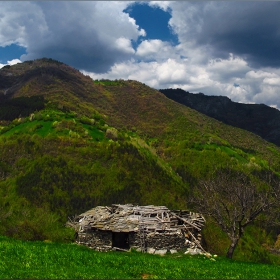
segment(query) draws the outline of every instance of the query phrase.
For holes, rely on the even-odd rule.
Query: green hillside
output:
[[[0,234],[27,240],[38,240],[69,241],[73,240],[73,232],[63,226],[69,217],[99,205],[108,205],[114,203],[127,203],[165,205],[172,209],[184,209],[193,207],[188,202],[191,191],[200,181],[208,178],[219,168],[228,167],[243,171],[247,170],[256,181],[264,183],[258,174],[265,170],[277,175],[280,169],[280,148],[247,131],[226,125],[171,100],[158,91],[136,81],[108,80],[93,81],[76,70],[62,63],[47,59],[26,62],[0,69],[0,179]],[[214,252],[223,254],[228,244],[226,237],[210,222],[206,229],[205,244]],[[248,236],[243,240],[244,244],[252,243],[256,248],[256,255],[266,254],[260,244],[273,245],[278,233],[276,227],[265,227],[266,231],[259,240],[250,241]],[[246,249],[236,255],[241,257]],[[211,247],[215,242],[222,245]]]

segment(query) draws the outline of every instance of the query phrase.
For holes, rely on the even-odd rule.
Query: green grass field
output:
[[[56,110],[49,109],[35,114],[37,119],[30,120],[28,117],[20,121],[14,121],[11,125],[6,127],[2,132],[0,127],[0,133],[7,137],[14,135],[26,134],[33,135],[35,134],[44,137],[52,135],[53,136],[62,136],[81,137],[85,137],[89,140],[95,141],[99,141],[104,140],[104,132],[101,131],[99,126],[91,124],[89,118],[83,117],[81,119],[75,118],[71,115],[60,112]],[[85,119],[88,123],[85,123]]]
[[[68,244],[45,242],[33,242],[21,241],[0,236],[0,279],[14,278],[21,279],[27,278],[30,279],[78,279],[85,278],[90,279],[94,278],[103,279],[145,278],[176,279],[185,278],[200,279],[205,278],[234,279],[279,279],[280,275],[280,266],[232,261],[221,257],[213,258],[208,258],[204,256],[192,256],[179,254],[162,256],[145,254],[134,252],[127,253],[123,252],[97,252],[85,247],[74,244]]]

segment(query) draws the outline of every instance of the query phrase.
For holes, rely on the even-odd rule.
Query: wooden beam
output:
[[[192,237],[194,240],[194,241],[202,250],[203,251],[206,253],[206,252],[203,247],[202,247],[200,243],[190,231],[188,229],[188,232]]]
[[[188,224],[200,231],[201,231],[201,227],[200,229],[199,227],[195,225],[183,218],[182,218],[174,213],[172,211],[171,214],[172,214],[179,219]]]

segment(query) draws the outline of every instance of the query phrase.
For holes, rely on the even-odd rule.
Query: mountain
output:
[[[227,124],[247,130],[256,134],[268,141],[280,146],[280,111],[263,104],[244,104],[231,101],[228,97],[222,96],[209,96],[202,94],[204,93],[195,94],[187,92],[181,89],[161,89],[160,91],[166,96],[171,99],[182,104],[198,111],[210,117],[214,118]]]
[[[99,205],[109,205],[113,203],[127,203],[164,205],[171,209],[185,209],[192,206],[187,203],[192,187],[212,175],[215,170],[227,167],[242,171],[251,170],[255,181],[264,184],[261,174],[265,171],[278,175],[280,168],[280,148],[253,133],[223,123],[167,98],[164,94],[137,81],[129,80],[94,80],[75,69],[60,62],[49,59],[40,59],[0,68],[0,202],[1,207],[0,222],[0,234],[28,240],[51,240],[55,241],[73,238],[73,232],[63,226],[68,218]],[[207,229],[213,232],[208,235],[205,242],[213,244],[217,253],[222,252],[227,243],[217,239],[218,231],[210,222]]]

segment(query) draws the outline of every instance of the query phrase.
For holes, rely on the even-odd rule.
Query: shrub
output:
[[[80,122],[83,124],[93,125],[94,123],[94,119],[90,119],[87,117],[83,116],[80,118]]]
[[[109,128],[106,130],[106,134],[105,134],[107,138],[114,140],[117,140],[118,138],[118,133],[117,129],[113,128]]]

